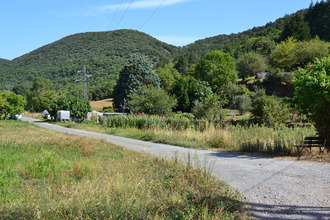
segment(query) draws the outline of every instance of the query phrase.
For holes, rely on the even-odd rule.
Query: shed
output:
[[[61,110],[57,111],[57,120],[62,121],[69,121],[70,119],[70,111],[64,110]]]

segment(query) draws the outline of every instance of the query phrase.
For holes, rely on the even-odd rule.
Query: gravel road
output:
[[[330,219],[330,164],[320,164],[312,162],[288,161],[266,158],[255,157],[223,152],[215,152],[204,150],[195,150],[174,146],[147,142],[109,135],[66,128],[46,123],[36,119],[28,118],[24,117],[23,120],[33,123],[45,128],[61,132],[100,139],[104,139],[114,144],[134,150],[165,158],[173,158],[177,155],[181,159],[187,162],[188,158],[195,158],[195,165],[202,164],[206,161],[210,169],[212,174],[238,190],[246,198],[246,202],[248,209],[252,213],[253,219]]]

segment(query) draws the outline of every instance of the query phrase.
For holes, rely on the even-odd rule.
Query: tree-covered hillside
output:
[[[156,62],[162,58],[172,59],[180,53],[181,48],[166,44],[144,33],[132,30],[118,30],[109,32],[101,32],[81,33],[66,37],[60,40],[40,48],[13,60],[6,65],[2,65],[0,60],[0,76],[2,80],[0,89],[3,89],[5,85],[11,84],[12,87],[18,84],[24,84],[31,83],[35,77],[41,77],[49,79],[54,83],[56,88],[59,89],[71,84],[77,79],[81,78],[76,72],[86,66],[89,74],[94,75],[90,80],[90,84],[95,85],[103,83],[107,81],[117,80],[118,74],[124,65],[126,61],[132,53],[139,52],[147,56],[151,62]]]
[[[2,65],[7,64],[10,62],[9,60],[0,58],[0,69]]]

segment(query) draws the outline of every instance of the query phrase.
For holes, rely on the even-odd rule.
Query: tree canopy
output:
[[[6,91],[4,92],[0,92],[0,119],[4,119],[8,118],[9,114],[11,114],[15,115],[20,114],[24,112],[24,106],[26,105],[26,101],[24,97],[20,95],[15,94],[14,92]]]
[[[310,68],[304,69],[300,69],[296,75],[296,79],[294,82],[295,92],[295,96],[294,101],[299,110],[303,113],[308,115],[311,120],[315,123],[315,126],[318,131],[320,136],[324,139],[330,140],[330,126],[329,128],[330,120],[330,56],[320,59],[316,59],[314,65]]]
[[[206,57],[200,61],[196,68],[195,73],[195,77],[200,80],[208,82],[211,87],[214,91],[220,91],[223,86],[229,83],[236,83],[238,79],[236,69],[235,62],[234,58],[230,56],[230,54],[222,52],[218,50],[214,50],[206,54]]]
[[[117,84],[114,89],[114,100],[115,108],[122,110],[124,105],[127,104],[124,102],[129,100],[127,98],[130,93],[131,94],[137,93],[140,88],[144,85],[152,85],[157,88],[160,88],[160,80],[157,74],[154,73],[150,64],[143,55],[137,53],[132,55],[128,62],[121,71],[118,79]]]

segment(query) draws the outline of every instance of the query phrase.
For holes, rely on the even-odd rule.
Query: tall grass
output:
[[[238,195],[221,182],[211,176],[202,169],[195,170],[183,165],[176,159],[169,161],[117,147],[104,141],[53,132],[23,122],[11,121],[0,121],[0,219],[144,219],[224,219],[245,218],[241,211],[241,206]]]
[[[111,128],[119,128],[132,131],[128,134],[123,134],[125,136],[158,142],[178,145],[187,147],[200,148],[219,148],[229,150],[264,153],[272,155],[296,155],[296,150],[295,145],[301,143],[305,136],[312,136],[317,134],[313,126],[290,128],[283,125],[272,128],[257,125],[241,126],[239,125],[235,126],[218,121],[213,122],[176,117],[164,118],[164,117],[141,115],[123,115],[121,116],[111,117],[102,122],[104,126]],[[133,130],[138,128],[138,132]]]

